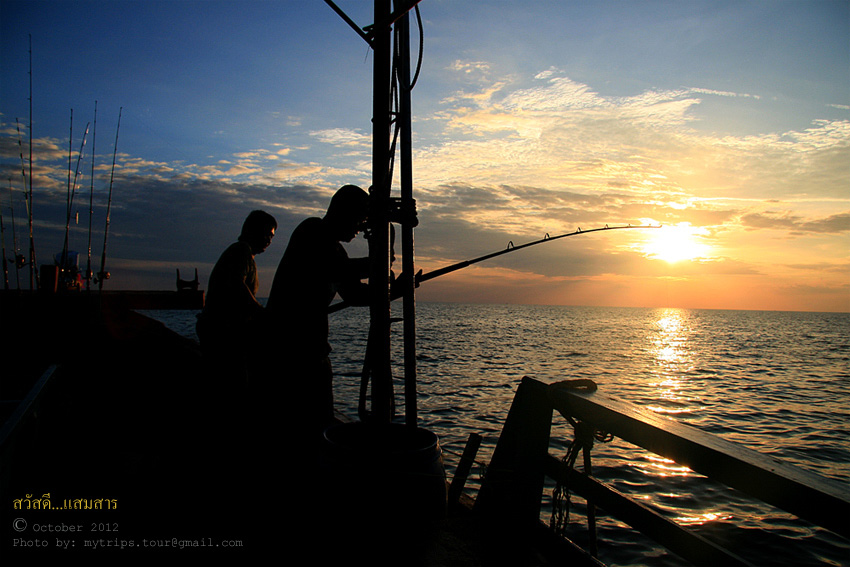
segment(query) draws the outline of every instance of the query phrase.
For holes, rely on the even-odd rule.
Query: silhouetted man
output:
[[[244,222],[239,238],[222,253],[210,274],[204,309],[198,317],[197,331],[203,354],[210,370],[229,386],[237,385],[243,388],[246,384],[249,364],[258,339],[260,317],[264,309],[256,297],[259,284],[255,255],[263,252],[270,245],[277,226],[276,220],[266,212],[255,210],[250,213]]]
[[[368,258],[350,259],[340,242],[349,242],[365,228],[369,198],[367,192],[355,185],[345,185],[332,197],[324,218],[312,217],[301,222],[294,231],[276,272],[267,304],[270,337],[275,376],[283,379],[281,396],[285,418],[311,435],[319,433],[333,418],[332,368],[329,358],[330,346],[328,342],[328,307],[337,293],[345,300],[354,305],[368,304],[367,285],[360,280],[368,276]]]

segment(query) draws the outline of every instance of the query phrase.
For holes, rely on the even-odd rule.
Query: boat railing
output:
[[[533,526],[539,529],[545,478],[550,478],[586,500],[590,534],[588,554],[596,556],[595,511],[597,506],[695,565],[748,565],[746,560],[594,477],[590,465],[593,432],[604,432],[678,463],[694,471],[846,538],[850,538],[850,491],[841,484],[636,406],[604,395],[586,381],[568,381],[549,385],[526,376],[520,384],[476,499],[474,510],[496,524],[520,530]],[[568,462],[549,453],[551,429],[555,411],[575,427],[577,445],[584,458],[584,471],[577,470]]]

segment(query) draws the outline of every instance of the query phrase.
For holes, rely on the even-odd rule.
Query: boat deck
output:
[[[672,458],[847,537],[850,502],[846,488],[792,468],[603,396],[523,379],[474,504],[451,485],[446,517],[410,521],[368,505],[350,506],[347,496],[356,491],[346,471],[330,466],[293,437],[268,433],[251,418],[253,410],[238,412],[235,398],[211,404],[197,344],[168,331],[162,324],[132,312],[110,313],[109,322],[74,311],[62,316],[74,322],[72,335],[41,333],[41,342],[19,343],[20,384],[12,393],[4,376],[4,392],[20,396],[3,416],[0,500],[20,502],[16,507],[0,506],[0,523],[8,532],[0,541],[4,554],[18,535],[9,528],[15,520],[121,528],[118,533],[87,534],[116,542],[203,543],[196,551],[264,558],[271,553],[336,562],[363,560],[375,565],[546,567],[550,565],[602,565],[586,552],[548,530],[539,521],[543,476],[562,477],[561,462],[548,455],[549,434],[554,412],[586,422]],[[697,564],[748,564],[735,556],[658,517],[638,503],[628,501],[586,474],[570,471],[570,489],[656,539]],[[17,322],[36,337],[42,324],[55,329],[55,322],[29,317]],[[401,505],[412,495],[410,490],[390,495],[390,506]],[[97,344],[96,359],[84,345]],[[459,465],[452,480],[464,476]],[[117,505],[105,510],[105,499]]]

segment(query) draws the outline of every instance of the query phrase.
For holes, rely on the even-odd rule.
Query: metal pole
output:
[[[370,359],[373,385],[372,414],[377,421],[389,423],[392,418],[392,375],[390,355],[390,306],[389,283],[390,256],[389,219],[389,201],[391,182],[388,175],[390,136],[391,28],[380,29],[376,27],[373,45],[374,66],[373,83],[373,184],[370,196],[369,220],[370,232],[369,248],[370,268],[369,284],[370,288]],[[387,21],[390,10],[390,0],[375,0],[374,10],[376,26]]]
[[[405,418],[407,426],[413,429],[417,427],[418,415],[416,385],[417,374],[416,361],[416,321],[415,296],[413,275],[414,271],[414,219],[412,215],[415,205],[413,198],[411,103],[410,62],[409,13],[405,13],[397,22],[398,53],[399,113],[400,141],[401,206],[403,211],[402,228],[402,273],[409,276],[403,291],[404,368],[405,398]]]

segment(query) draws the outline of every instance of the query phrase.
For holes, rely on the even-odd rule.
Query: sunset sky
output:
[[[845,0],[698,1],[602,0],[518,2],[514,0],[423,0],[420,5],[424,35],[421,73],[413,92],[413,168],[420,224],[416,231],[416,264],[425,271],[550,235],[610,225],[658,223],[664,228],[599,232],[561,240],[503,256],[425,283],[418,291],[419,300],[850,312],[850,4]],[[99,265],[119,108],[121,113],[108,248],[109,289],[173,289],[176,269],[186,278],[197,267],[203,287],[220,252],[237,237],[245,214],[260,207],[275,215],[280,226],[271,248],[257,258],[264,295],[293,228],[305,216],[321,214],[334,190],[344,184],[371,185],[372,56],[366,44],[323,0],[235,1],[0,1],[0,164],[4,174],[0,199],[7,256],[13,255],[13,221],[19,247],[26,253],[21,149],[28,160],[30,35],[32,50],[35,245],[40,264],[62,249],[70,162],[75,166],[87,122],[91,124],[79,169],[71,244],[86,265],[92,154],[95,158],[93,256]],[[361,27],[373,23],[369,0],[337,0],[337,4]],[[349,246],[351,255],[366,254],[364,240]],[[413,22],[412,52],[421,40]],[[29,287],[28,272],[20,271],[21,287]]]

